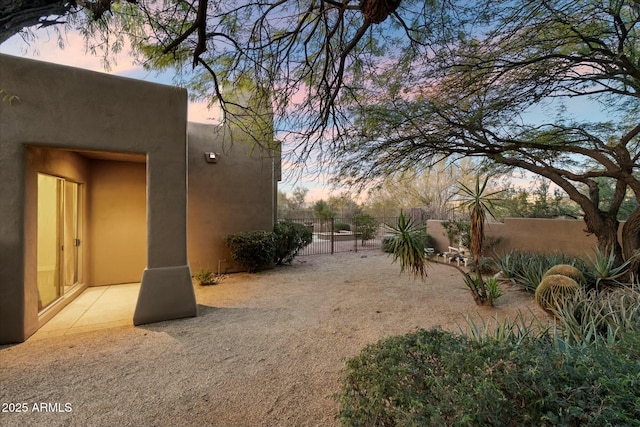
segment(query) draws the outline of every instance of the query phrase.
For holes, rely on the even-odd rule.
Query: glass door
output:
[[[39,310],[45,309],[61,297],[71,288],[79,283],[80,247],[79,233],[80,185],[63,179],[43,174],[38,174],[37,221],[37,285],[39,296]]]

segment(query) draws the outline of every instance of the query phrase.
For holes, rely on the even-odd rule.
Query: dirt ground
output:
[[[337,402],[340,375],[346,360],[358,354],[363,347],[386,336],[405,333],[417,327],[426,328],[437,326],[456,332],[465,327],[465,314],[491,321],[512,318],[519,312],[526,316],[544,317],[528,294],[508,286],[494,308],[477,308],[456,269],[434,264],[425,283],[399,271],[399,267],[385,253],[373,251],[345,254],[298,257],[292,265],[254,274],[229,274],[219,285],[196,288],[199,311],[198,317],[137,327],[127,327],[28,341],[22,344],[0,347],[0,426],[336,426]]]

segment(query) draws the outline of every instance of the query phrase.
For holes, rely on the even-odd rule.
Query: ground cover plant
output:
[[[339,397],[340,405],[339,417],[343,426],[466,426],[470,425],[539,426],[573,425],[590,426],[615,425],[640,425],[640,335],[634,331],[610,346],[581,346],[571,347],[559,345],[560,340],[548,333],[536,334],[525,328],[525,333],[502,334],[501,338],[477,339],[436,329],[414,331],[405,335],[388,338],[367,347],[347,364]]]
[[[640,292],[634,285],[614,288],[587,290],[569,277],[551,274],[544,279],[563,278],[573,283],[573,291],[559,304],[549,304],[547,309],[553,316],[553,322],[546,325],[539,321],[525,321],[524,316],[505,322],[477,324],[468,317],[468,328],[455,334],[437,328],[416,330],[404,335],[387,338],[365,348],[359,355],[348,362],[344,372],[340,400],[340,419],[344,426],[454,426],[479,425],[533,426],[579,425],[584,426],[621,425],[640,425]]]
[[[214,285],[218,284],[219,277],[214,274],[210,268],[201,268],[197,273],[193,275],[193,277],[199,285],[203,286],[207,286]]]

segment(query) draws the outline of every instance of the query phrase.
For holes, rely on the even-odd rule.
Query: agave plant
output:
[[[599,248],[596,248],[594,258],[589,258],[589,273],[593,278],[595,282],[595,287],[599,290],[604,285],[619,285],[623,284],[620,280],[626,278],[629,272],[629,267],[635,258],[633,257],[617,267],[615,266],[616,260],[615,253],[613,249],[608,254],[604,254]]]
[[[620,289],[601,291],[593,290],[589,291],[581,288],[561,306],[557,306],[554,310],[554,314],[558,322],[557,339],[561,340],[565,346],[575,346],[600,343],[610,345],[620,340],[624,334],[640,328],[640,293],[637,289],[630,287],[618,288]]]
[[[417,226],[413,220],[401,212],[396,226],[388,226],[394,231],[393,236],[388,242],[386,246],[387,250],[394,255],[393,262],[400,261],[401,271],[409,269],[415,277],[419,277],[423,279],[427,277],[427,273],[426,269],[428,262],[425,252],[424,242],[426,233],[424,227]]]

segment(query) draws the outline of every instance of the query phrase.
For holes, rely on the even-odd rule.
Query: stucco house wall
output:
[[[0,55],[0,88],[20,99],[12,103],[0,101],[0,218],[0,343],[23,341],[40,327],[56,310],[39,315],[37,303],[38,294],[34,271],[36,263],[36,178],[38,171],[64,177],[68,172],[88,193],[97,178],[90,173],[92,159],[119,161],[144,158],[146,163],[146,267],[140,272],[142,284],[133,321],[137,324],[196,315],[196,306],[186,248],[187,228],[187,191],[186,130],[187,94],[185,90],[4,55]],[[92,269],[87,263],[91,256],[86,244],[100,244],[91,241],[91,233],[85,230],[84,288]],[[84,227],[93,228],[91,214],[87,209]]]
[[[256,230],[272,230],[276,217],[277,182],[280,178],[279,173],[280,158],[278,150],[256,146],[254,141],[239,129],[232,129],[227,126],[217,126],[189,123],[188,128],[189,153],[188,256],[192,270],[196,272],[204,268],[216,272],[228,272],[239,271],[240,267],[233,260],[223,240],[226,235],[237,232]],[[205,152],[213,152],[216,156],[216,163],[208,163],[205,159]]]
[[[275,219],[275,204],[280,158],[277,151],[255,146],[253,141],[239,130],[226,127],[194,123],[187,123],[188,151],[188,199],[187,236],[188,260],[193,274],[203,268],[218,272],[234,272],[242,269],[233,261],[223,240],[226,235],[242,231],[272,229]],[[92,190],[88,196],[90,248],[91,257],[88,261],[88,286],[137,282],[146,263],[146,191],[144,158],[119,161],[90,158],[88,163]],[[204,155],[209,152],[216,153],[216,163],[207,162]]]
[[[146,253],[147,241],[146,216],[146,164],[143,156],[141,161],[113,161],[97,159],[90,159],[91,190],[88,194],[87,207],[90,219],[88,251],[91,255],[88,260],[89,274],[87,281],[88,286],[96,286],[138,282],[147,263]]]

